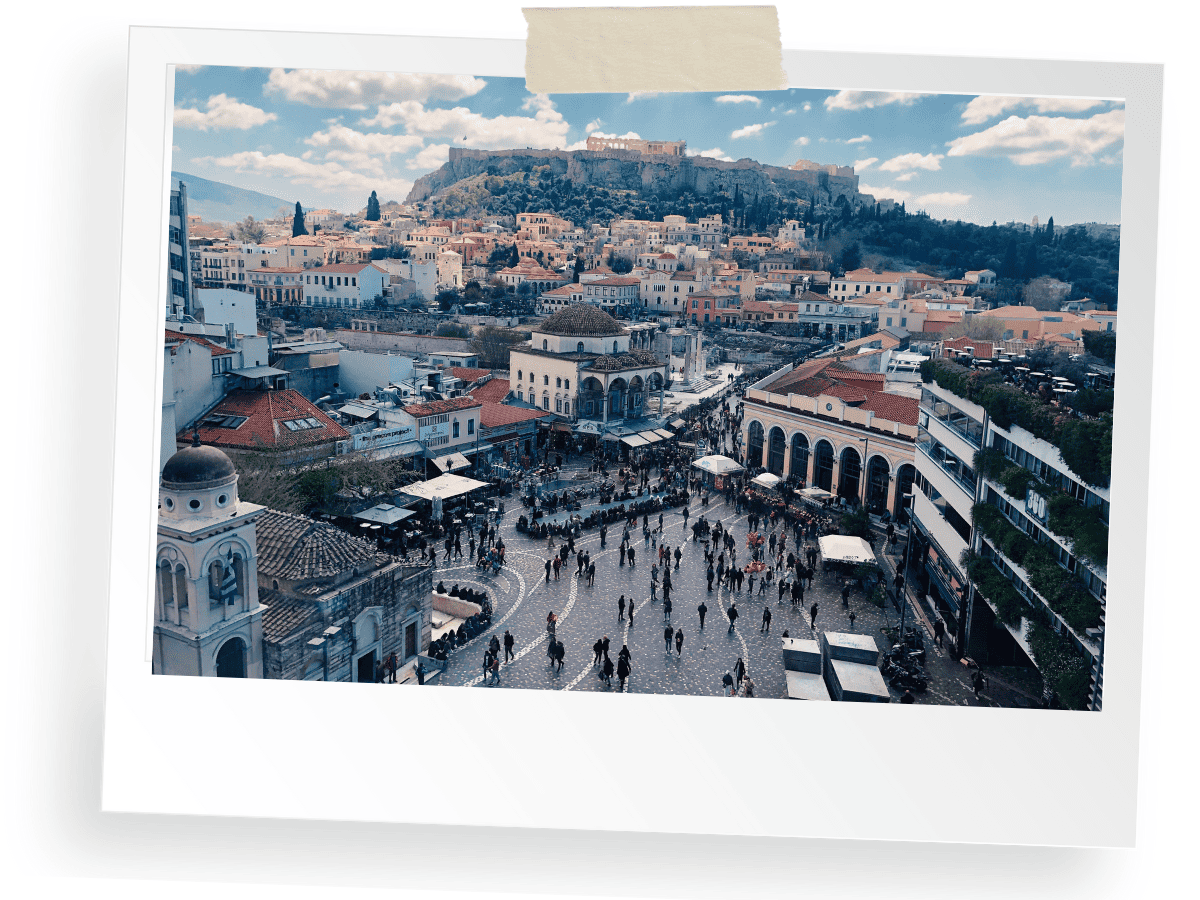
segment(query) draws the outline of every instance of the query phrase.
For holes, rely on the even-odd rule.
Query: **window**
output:
[[[548,393],[543,394],[543,409],[548,411],[550,407],[550,401]]]
[[[548,340],[544,339],[542,343],[542,349],[547,351],[548,347]]]
[[[470,418],[467,422],[467,434],[472,436],[475,432],[475,420]]]
[[[523,380],[523,372],[522,370],[518,370],[518,379],[519,381]]]
[[[315,418],[309,417],[306,418],[291,420],[283,422],[284,426],[291,432],[323,428],[323,424]]]
[[[569,400],[563,400],[563,413],[569,415],[570,413],[570,404]]]
[[[561,388],[562,386],[562,380],[560,377],[556,377],[556,387]]]
[[[618,351],[618,344],[615,340],[613,343],[613,352],[615,355]]]
[[[560,397],[556,397],[555,406],[556,412],[562,413],[562,401]]]
[[[531,372],[530,375],[530,382],[531,384],[535,382],[535,374]]]
[[[900,320],[901,327],[906,327],[907,323],[907,321],[906,317],[901,317],[901,322]],[[890,319],[889,322],[890,324]]]
[[[577,345],[577,352],[581,352],[580,353],[584,352],[584,343],[582,342],[578,342]]]
[[[452,424],[452,436],[457,439],[460,435],[460,424],[456,419]]]
[[[548,386],[549,382],[549,378],[548,375],[544,375],[544,386]]]
[[[518,389],[517,394],[518,400],[523,402],[524,400],[523,391]]]

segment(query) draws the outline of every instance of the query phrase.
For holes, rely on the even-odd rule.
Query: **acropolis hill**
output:
[[[843,195],[851,204],[874,203],[874,197],[858,193],[858,179],[852,168],[823,165],[802,160],[788,168],[764,165],[747,158],[731,162],[683,154],[683,142],[645,142],[666,148],[665,152],[649,153],[627,149],[576,150],[514,149],[488,151],[450,147],[448,163],[416,180],[406,202],[422,201],[462,180],[483,174],[508,175],[522,171],[528,166],[548,166],[555,179],[568,179],[577,186],[590,186],[657,194],[677,194],[688,189],[701,197],[724,190],[731,196],[737,187],[745,197],[774,195],[784,199],[793,191],[797,198],[818,205],[832,205]]]

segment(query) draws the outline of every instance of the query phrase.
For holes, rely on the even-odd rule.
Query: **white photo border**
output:
[[[946,801],[988,813],[970,816],[970,843],[1132,847],[1135,835],[1146,542],[1151,380],[1162,107],[1162,66],[1151,65],[783,51],[791,86],[813,88],[1124,98],[1126,104],[1120,295],[1138,314],[1122,316],[1113,457],[1111,541],[1117,563],[1109,570],[1104,711],[1097,713],[771,702],[722,704],[711,698],[457,689],[368,691],[336,684],[153,677],[146,652],[157,500],[165,252],[145,254],[144,247],[164,249],[174,64],[375,70],[523,77],[524,41],[134,27],[130,37],[122,244],[114,486],[102,807],[105,811],[569,829],[963,842],[962,820],[946,814]],[[210,773],[204,790],[173,790],[181,768]],[[797,794],[763,787],[762,768],[794,777]],[[463,781],[488,784],[487,797],[460,796]],[[831,783],[811,777],[821,771],[846,773]],[[448,780],[426,777],[434,765]]]

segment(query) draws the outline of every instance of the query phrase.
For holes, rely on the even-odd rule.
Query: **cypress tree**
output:
[[[292,237],[308,234],[304,221],[304,214],[300,202],[296,201],[295,210],[293,221]]]
[[[366,212],[365,219],[368,221],[380,221],[380,205],[375,191],[372,191],[366,205]]]

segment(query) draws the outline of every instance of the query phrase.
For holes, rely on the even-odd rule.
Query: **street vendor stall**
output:
[[[447,474],[422,482],[415,482],[400,489],[404,493],[431,502],[434,522],[440,523],[443,516],[443,505],[448,501],[453,501],[473,491],[489,487],[487,483],[458,475]]]
[[[720,491],[725,489],[725,479],[733,475],[744,471],[744,467],[735,461],[723,455],[708,455],[692,461],[692,467],[700,470],[706,479],[711,477],[715,489]]]
[[[769,490],[776,490],[781,482],[779,477],[769,472],[765,472],[752,479],[752,483],[762,488]]]
[[[824,568],[832,563],[853,566],[863,563],[874,565],[876,561],[874,552],[866,540],[860,537],[845,535],[825,535],[817,539]]]

